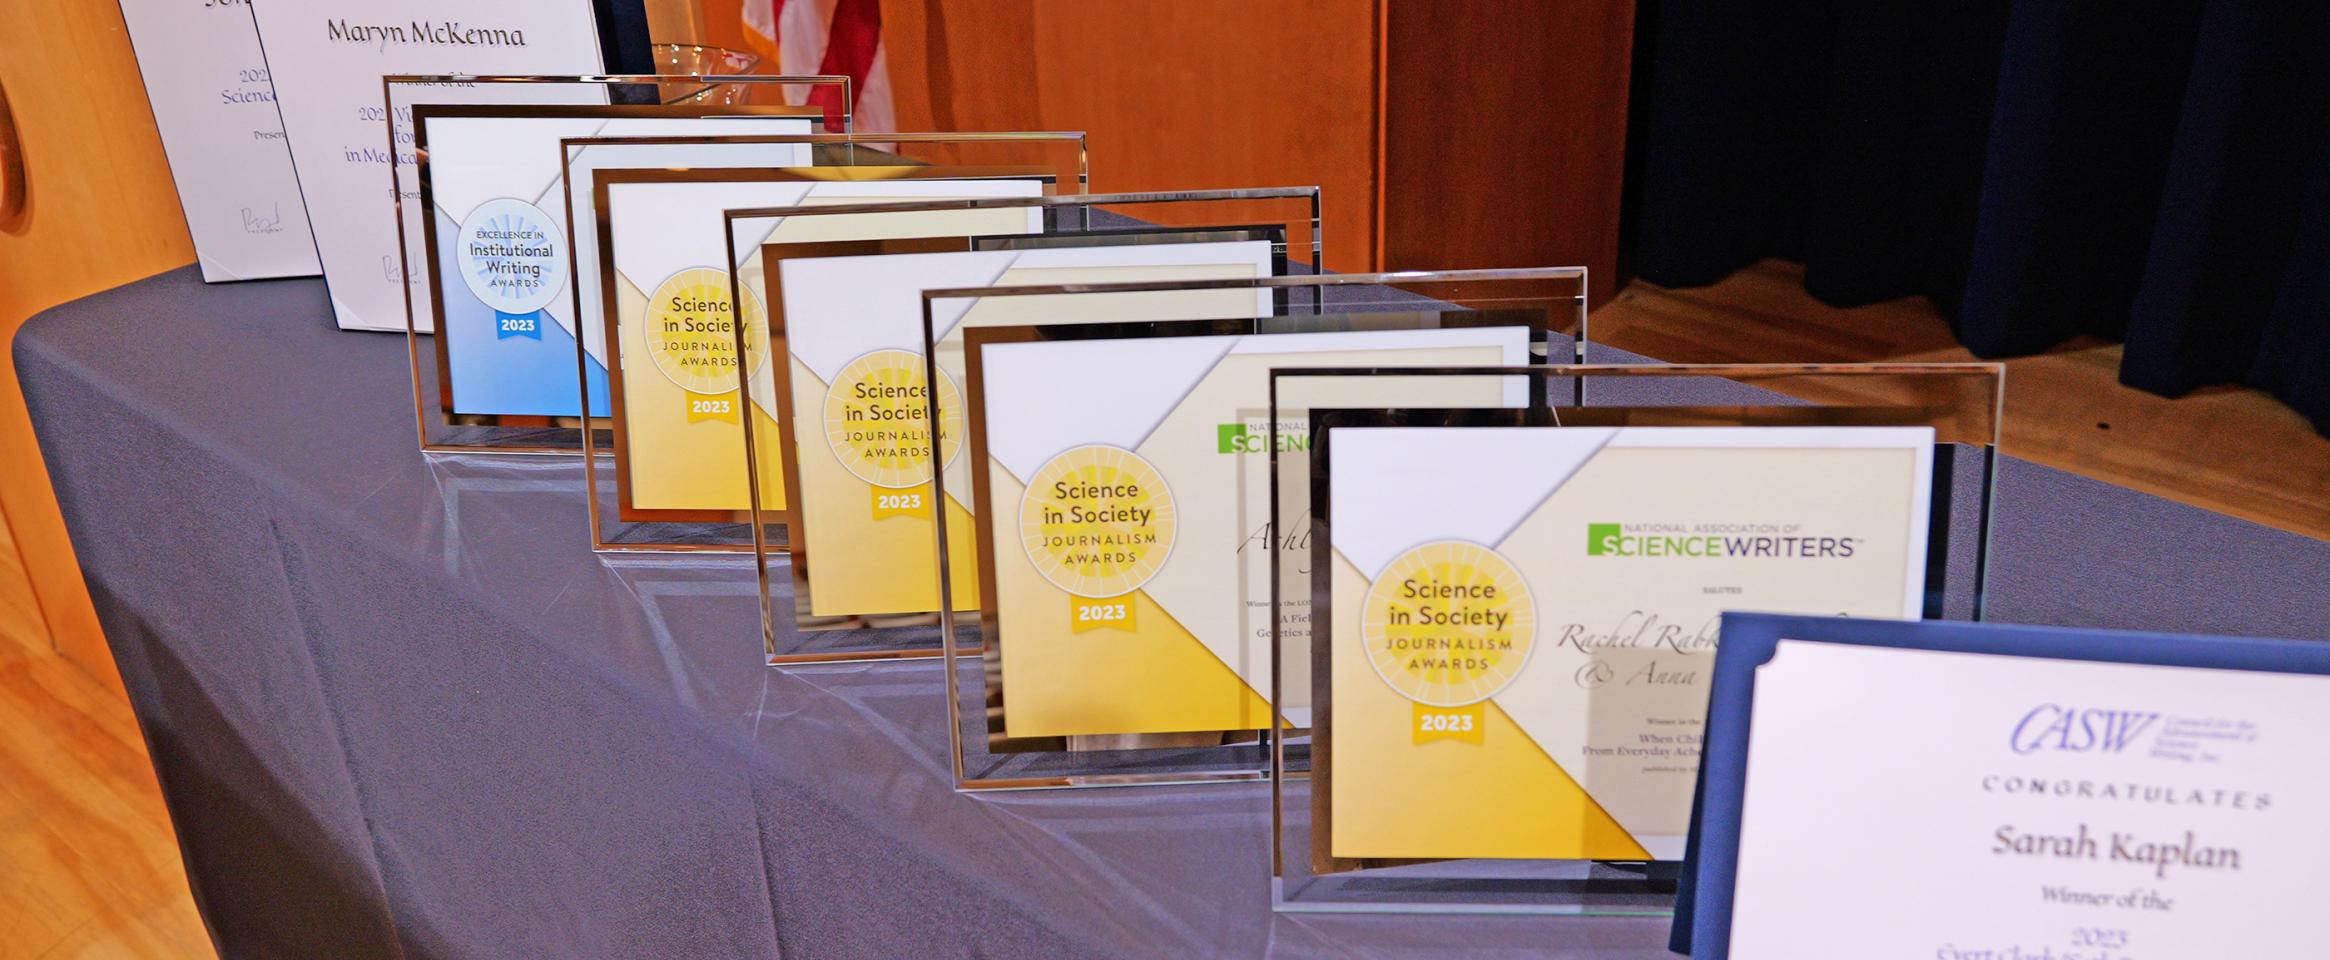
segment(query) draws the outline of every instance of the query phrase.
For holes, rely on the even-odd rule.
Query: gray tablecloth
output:
[[[949,789],[939,668],[931,663],[781,672],[761,666],[751,571],[742,560],[601,559],[589,551],[579,465],[564,460],[426,459],[417,453],[403,337],[333,331],[322,283],[303,279],[205,287],[188,267],[45,312],[19,334],[15,358],[74,542],[161,778],[200,904],[228,957],[352,958],[1665,956],[1662,919],[1273,915],[1267,905],[1268,794],[1261,785],[958,796]],[[1990,616],[2003,621],[2330,638],[2330,546],[2045,468],[2009,461],[2002,466]]]

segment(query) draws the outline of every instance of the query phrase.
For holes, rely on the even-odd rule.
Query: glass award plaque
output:
[[[732,316],[727,241],[720,231],[728,207],[834,203],[902,197],[987,197],[1045,195],[1067,183],[1080,186],[1083,168],[1034,164],[966,166],[914,164],[882,150],[832,150],[839,143],[815,145],[822,165],[795,168],[605,169],[595,172],[593,207],[596,225],[605,350],[604,417],[592,417],[584,437],[594,547],[602,551],[751,553],[750,488],[754,476],[774,469],[749,470],[744,423],[774,415],[767,396],[744,392],[745,375],[758,373],[769,360],[762,300],[748,293]],[[850,236],[882,227],[840,216],[819,219],[828,236]],[[1080,134],[1042,145],[1081,162]]]
[[[752,387],[776,398],[776,419],[754,422],[754,443],[778,469],[755,480],[755,505],[761,528],[767,640],[772,664],[938,657],[936,522],[968,523],[960,498],[937,498],[929,462],[919,457],[923,289],[975,284],[1140,278],[1258,277],[1314,270],[1322,243],[1315,186],[1076,197],[1035,197],[731,211],[729,217],[739,296],[766,302],[778,356]],[[895,233],[924,218],[983,218],[981,234],[776,242],[775,224],[797,232],[834,216],[887,219]],[[1180,291],[1150,297],[1145,317],[1189,317],[1266,315],[1279,293]],[[959,338],[943,344],[938,376],[951,411],[963,372]],[[1020,301],[1000,301],[965,316],[964,326],[1012,322]]]
[[[926,376],[937,382],[952,354],[963,356],[963,445],[932,452],[957,461],[934,474],[934,496],[964,508],[966,522],[939,530],[941,651],[946,660],[958,789],[982,790],[1255,780],[1265,776],[1273,676],[1269,498],[1269,371],[1280,365],[1402,365],[1498,355],[1505,367],[1544,362],[1549,350],[1564,349],[1582,306],[1583,270],[1557,269],[1056,284],[925,292]],[[1474,381],[1429,394],[1445,406],[1510,407],[1527,403],[1526,384]],[[1155,297],[1219,296],[1201,320],[1156,320]],[[946,421],[943,390],[932,412]]]
[[[401,259],[391,271],[405,277],[404,321],[414,373],[421,447],[429,452],[575,453],[582,403],[571,360],[579,333],[575,264],[572,196],[566,185],[562,140],[591,135],[813,134],[826,123],[818,107],[788,103],[847,80],[829,77],[643,78],[485,78],[470,80],[392,77],[384,80],[392,142],[409,146],[412,163],[398,166],[397,237]],[[808,147],[795,144],[768,159],[806,166]]]
[[[1308,543],[1274,544],[1281,607],[1310,613],[1308,635],[1278,630],[1279,722],[1308,716],[1308,739],[1273,742],[1273,905],[1280,910],[1661,914],[1670,911],[1690,823],[1722,615],[1737,610],[1918,620],[1980,617],[2003,373],[1997,364],[1567,366],[1540,368],[1280,368],[1273,373],[1275,419],[1307,406],[1308,448],[1273,453],[1282,487],[1298,468],[1311,491],[1306,515]],[[1528,405],[1511,409],[1451,408],[1419,395],[1420,383],[1530,383]],[[1322,406],[1333,393],[1366,396],[1362,406]],[[1282,588],[1307,579],[1307,597]]]
[[[679,136],[657,135],[564,138],[569,223],[586,225],[571,232],[571,259],[582,266],[599,264],[598,232],[587,225],[595,224],[596,172],[602,169],[710,168],[786,168],[818,164],[846,166],[893,165],[899,155],[892,140],[862,141],[848,134]],[[601,284],[587,281],[570,285],[579,361],[582,393],[593,398],[592,416],[604,427],[608,395],[604,308]],[[1039,167],[1071,162],[1067,154],[1082,154],[1081,138],[1053,146],[1046,157],[998,156],[1003,161],[1040,159]],[[976,138],[1055,135],[890,133],[882,136],[922,142]],[[583,440],[575,434],[558,439],[579,448]],[[1080,169],[1081,158],[1071,161]]]

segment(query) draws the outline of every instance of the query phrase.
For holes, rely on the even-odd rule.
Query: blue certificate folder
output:
[[[1695,807],[1670,938],[1673,951],[1705,958],[1724,958],[1728,952],[1756,671],[1771,659],[1780,639],[1997,656],[2294,674],[2330,674],[2330,644],[2285,640],[2093,630],[1939,621],[1903,621],[1729,613],[1723,615]],[[1694,943],[1706,946],[1693,955]]]

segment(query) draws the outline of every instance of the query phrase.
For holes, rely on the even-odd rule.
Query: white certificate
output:
[[[976,503],[992,640],[1000,650],[1005,736],[1031,737],[1267,729],[1272,682],[1267,441],[1272,369],[1380,366],[1513,366],[1529,363],[1529,326],[1422,326],[1418,328],[990,343],[980,346],[982,374],[970,415],[972,444],[986,453],[984,498]],[[1439,378],[1411,399],[1454,407],[1523,406],[1523,385],[1489,378]],[[1282,442],[1296,452],[1308,446],[1307,409],[1280,408]],[[1286,613],[1288,636],[1307,643],[1308,605],[1298,601]],[[1357,401],[1368,381],[1353,377],[1353,390],[1334,400]],[[1308,723],[1307,706],[1288,705],[1294,723]],[[1308,670],[1286,684],[1306,687]]]
[[[1621,860],[1677,860],[1683,855],[1721,612],[1733,610],[1915,618],[1922,606],[1933,436],[1931,428],[1822,428],[1358,427],[1336,429],[1328,439],[1332,581],[1329,780],[1332,857],[1409,859],[1480,857]]]
[[[571,280],[575,318],[571,328],[579,334],[594,416],[607,416],[607,318],[603,300],[595,203],[597,177],[601,170],[658,169],[786,168],[811,165],[814,149],[810,143],[713,141],[678,143],[638,143],[567,140],[566,145],[567,223],[579,226],[570,232],[579,280]]]
[[[315,247],[293,169],[267,68],[248,9],[239,0],[119,0],[204,278],[207,282],[312,275],[319,271]]]
[[[947,497],[935,504],[929,437],[914,426],[925,385],[923,291],[964,287],[1261,277],[1272,271],[1272,245],[1265,241],[1143,244],[839,257],[793,257],[779,263],[788,354],[784,362],[792,407],[805,421],[786,425],[801,481],[792,540],[804,560],[795,575],[813,580],[811,617],[841,617],[937,611],[940,568],[933,547],[942,521],[953,544],[972,544],[971,465],[958,456],[961,432],[935,469],[945,471]],[[1267,316],[1269,291],[1238,290],[1146,292],[1135,299],[1092,297],[1005,297],[934,301],[941,422],[955,415],[964,368],[963,328],[1009,324]],[[957,562],[946,570],[957,609],[978,609],[982,589],[975,562]],[[880,397],[876,390],[889,383],[903,388]],[[868,430],[861,418],[894,426]]]
[[[416,288],[413,321],[420,333],[444,328],[435,342],[455,414],[580,416],[576,367],[577,333],[584,331],[571,310],[576,303],[595,310],[600,300],[594,283],[577,284],[577,297],[568,296],[568,218],[576,204],[588,210],[589,198],[565,191],[563,139],[598,136],[801,134],[812,133],[812,119],[798,116],[715,117],[610,115],[626,107],[526,107],[555,115],[491,115],[502,112],[423,106],[416,117],[427,152],[427,186],[433,221],[424,229],[407,228],[408,263],[434,268],[433,284]],[[603,338],[585,335],[585,376],[592,380],[593,416],[607,416]],[[762,144],[747,153],[793,166],[807,165],[810,147],[797,144]],[[596,244],[583,245],[580,232],[571,263],[596,264]]]
[[[600,44],[591,0],[505,0],[490,5],[448,0],[281,0],[256,3],[253,10],[338,326],[344,329],[404,330],[407,280],[398,244],[396,194],[400,189],[417,228],[417,190],[411,182],[412,142],[391,143],[383,77],[393,75],[576,75],[604,73]],[[437,102],[603,103],[598,85],[542,83],[437,88]],[[396,116],[400,132],[409,135],[411,117]]]
[[[601,279],[614,294],[607,310],[612,360],[608,385],[614,407],[619,499],[627,519],[692,519],[691,512],[750,510],[742,416],[751,415],[765,437],[778,433],[772,381],[764,380],[767,346],[764,307],[748,286],[742,307],[731,313],[728,241],[722,230],[725,210],[897,199],[1039,195],[1044,185],[1038,179],[813,181],[804,173],[781,174],[802,179],[773,179],[765,172],[707,170],[690,182],[638,182],[603,173],[599,188],[607,197],[598,217],[609,244],[601,252]],[[770,240],[823,240],[884,228],[912,230],[914,223],[837,216],[770,222],[742,247],[751,250]],[[995,232],[1030,232],[1037,224],[1029,210],[1003,210],[954,221],[975,232],[983,221]],[[763,502],[781,509],[785,501],[776,445],[763,445]],[[740,398],[739,364],[759,373],[751,397]],[[748,356],[736,357],[735,323],[745,326]]]
[[[2330,727],[2330,680],[2319,676],[2000,656],[1780,639],[1771,660],[1756,670],[1729,952],[1731,958],[1871,957],[2169,960],[2319,956],[2325,951],[2312,918],[2330,845],[2322,814],[2330,763],[2320,735]]]

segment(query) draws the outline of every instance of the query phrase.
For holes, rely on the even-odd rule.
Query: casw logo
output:
[[[2121,753],[2157,723],[2161,715],[2155,712],[2077,708],[2055,704],[2042,704],[2026,713],[2010,734],[2010,746],[2017,755],[2044,750],[2079,753]]]

